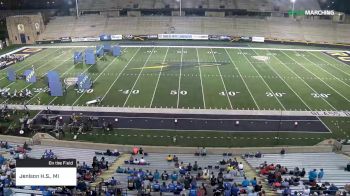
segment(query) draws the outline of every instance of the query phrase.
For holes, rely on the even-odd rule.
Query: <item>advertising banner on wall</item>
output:
[[[110,35],[111,40],[122,40],[123,38],[123,36],[121,35]]]
[[[265,42],[264,37],[252,37],[252,42],[264,42],[264,40]]]
[[[72,38],[72,42],[91,42],[100,41],[100,37],[86,37],[82,38]]]

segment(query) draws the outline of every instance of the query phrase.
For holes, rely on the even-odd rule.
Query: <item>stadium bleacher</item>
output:
[[[292,170],[296,167],[299,167],[300,169],[305,168],[306,176],[300,180],[308,180],[308,173],[310,170],[317,169],[317,171],[324,168],[324,176],[321,182],[323,183],[327,182],[333,184],[339,188],[343,188],[347,184],[349,183],[350,173],[343,170],[349,161],[349,158],[341,154],[331,153],[288,153],[283,155],[277,154],[264,154],[262,158],[245,158],[248,163],[254,168],[258,168],[260,164],[264,163],[265,161],[269,164],[280,165]],[[292,186],[290,187],[293,192],[295,191],[302,192],[304,186],[302,183],[298,186]],[[282,175],[282,178],[290,177],[290,175]],[[280,189],[278,192],[282,192]]]
[[[182,5],[184,9],[202,8],[206,9],[235,9],[251,11],[276,12],[276,11],[280,12],[281,11],[285,12],[291,9],[292,4],[291,4],[290,0],[281,0],[277,1],[269,0],[220,0],[219,2],[214,0],[193,0],[191,1],[182,1]],[[175,9],[179,8],[179,2],[170,0],[106,0],[84,0],[79,2],[79,6],[81,11],[102,11],[120,9],[157,9],[170,8]],[[320,6],[318,0],[298,0],[298,3],[294,4],[296,9],[320,9]]]
[[[41,36],[41,40],[57,39],[61,37],[85,37],[98,36],[102,34],[120,34],[127,35],[131,34],[135,35],[148,34],[171,33],[215,34],[224,34],[236,36],[262,36],[266,38],[286,40],[316,42],[343,43],[350,43],[350,24],[340,24],[327,20],[316,20],[306,19],[302,21],[297,21],[287,18],[276,18],[272,17],[265,19],[249,18],[245,17],[227,18],[188,17],[157,17],[153,16],[145,17],[123,17],[109,18],[99,15],[86,15],[77,19],[68,16],[62,17],[57,17],[50,22]],[[70,27],[71,30],[61,31],[62,27]]]

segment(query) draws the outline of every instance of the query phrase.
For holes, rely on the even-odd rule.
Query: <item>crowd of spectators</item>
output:
[[[19,62],[24,60],[24,57],[22,56],[17,55],[13,54],[9,55],[7,55],[3,57],[0,58],[0,69],[3,69],[14,63]]]
[[[326,182],[323,182],[324,170],[321,168],[318,172],[316,168],[312,170],[307,173],[304,168],[300,169],[299,167],[294,167],[296,168],[290,170],[286,167],[279,164],[273,165],[275,164],[269,164],[265,162],[259,165],[260,174],[266,177],[269,185],[275,190],[282,190],[282,195],[285,196],[294,195],[292,196],[303,195],[311,195],[309,194],[318,195],[323,195],[327,194],[330,195],[335,195],[340,188],[334,185],[335,184],[330,184]],[[301,185],[304,187],[301,191],[292,191],[291,187]],[[307,174],[307,179],[305,178]]]
[[[123,168],[119,166],[116,170],[116,173],[122,173],[127,174],[127,188],[130,190],[136,190],[139,195],[150,195],[155,192],[162,193],[171,193],[175,195],[197,196],[212,195],[216,195],[233,196],[241,194],[256,195],[265,195],[261,182],[258,182],[256,178],[248,179],[245,175],[243,164],[235,159],[219,160],[216,167],[209,166],[205,167],[200,166],[197,161],[187,163],[187,164],[179,160],[179,157],[170,154],[166,156],[164,161],[174,163],[174,169],[170,171],[159,171],[156,169],[152,171],[148,169],[142,169],[142,164],[138,169],[129,167]],[[134,156],[140,152],[135,147],[128,163],[135,160]],[[203,156],[202,151],[198,155]],[[244,179],[241,181],[236,180],[234,179]]]
[[[15,174],[16,168],[15,159],[23,159],[32,158],[27,154],[32,150],[26,142],[22,145],[11,145],[5,141],[0,141],[0,146],[1,150],[0,157],[0,195],[12,195],[12,190],[8,188],[23,188],[29,190],[41,191],[43,195],[48,196],[60,194],[67,195],[74,195],[78,194],[89,195],[97,195],[101,193],[103,195],[114,195],[121,190],[114,187],[118,184],[116,180],[112,179],[107,182],[103,181],[103,185],[108,185],[109,189],[108,190],[102,189],[92,188],[91,183],[95,182],[99,177],[103,171],[108,170],[110,164],[103,155],[99,160],[96,156],[93,157],[92,164],[82,163],[77,162],[77,186],[73,187],[58,187],[36,186],[21,187],[15,186]],[[47,149],[41,156],[42,159],[54,159],[59,158],[51,149]],[[104,153],[109,154],[105,156],[119,156],[120,153],[115,150],[112,153],[108,150]],[[5,158],[2,153],[8,154],[9,158]]]

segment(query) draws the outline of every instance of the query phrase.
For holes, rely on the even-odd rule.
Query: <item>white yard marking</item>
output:
[[[227,50],[226,48],[225,50],[231,62],[234,66],[238,73],[240,78],[241,78],[245,86],[253,100],[258,110],[260,109],[256,101],[249,88],[242,76],[238,68],[235,63],[232,59],[230,55]]]
[[[114,63],[117,58],[116,58],[112,60],[111,63],[108,64],[93,81],[94,84],[102,74],[103,75],[104,72]],[[83,95],[85,95],[86,91],[84,91],[74,102],[72,105],[73,106],[78,102]]]
[[[265,63],[277,76],[278,74],[278,76],[288,87],[302,102],[311,112],[313,110],[310,107],[294,90],[281,76],[270,64],[266,63]],[[330,131],[332,130],[318,117],[317,117],[320,122],[322,122],[323,125]],[[275,56],[272,57],[278,60],[283,64],[285,64],[282,61]],[[253,51],[257,54],[254,50]]]
[[[64,52],[58,56],[55,57],[43,64],[38,67],[34,67],[35,72],[36,71],[43,67],[55,59],[60,57],[65,54],[67,53]],[[10,86],[16,83],[14,82],[11,83],[6,86],[5,87],[5,88]],[[64,63],[66,61],[70,59],[68,59],[63,62]],[[46,73],[42,76],[44,76],[48,73]],[[63,63],[60,64],[58,65],[61,65]],[[52,70],[51,68],[50,72]]]
[[[223,84],[227,99],[228,99],[231,109],[233,109],[231,101],[228,95],[227,89],[221,73],[219,66],[216,66],[218,71],[219,71],[220,76],[222,83]],[[212,55],[215,61],[216,62],[217,62],[216,58],[212,49],[213,48],[210,48]]]
[[[144,63],[144,64],[137,78],[132,87],[130,91],[131,92],[133,91],[135,86],[136,86],[137,82],[138,81],[140,77],[142,72],[143,72],[145,66],[148,62],[149,58],[151,57],[154,52],[153,52],[155,48],[153,46],[152,53],[151,51],[145,62]],[[124,108],[126,104],[132,93],[129,93],[123,105]]]
[[[153,107],[152,106],[156,92],[160,78],[162,73],[163,67],[164,66],[162,66],[158,75],[158,76],[156,84],[152,97],[151,102],[149,106],[149,107]],[[169,49],[169,48],[168,46],[164,57],[162,62],[164,65]]]
[[[65,61],[59,64],[53,68],[49,70],[48,71],[48,72],[53,70],[59,67],[65,63],[67,61],[73,58],[74,57],[71,57],[69,58]],[[21,91],[29,87],[35,83],[31,83],[25,86],[25,87],[20,90]],[[2,104],[6,103],[9,99],[7,99],[3,102],[2,103]],[[43,76],[47,75],[47,74],[46,72]],[[44,65],[40,66],[39,68],[43,66]],[[64,53],[60,55],[66,54]]]
[[[91,65],[85,69],[82,73],[84,73],[88,71],[92,66],[96,66],[93,64]],[[54,97],[49,103],[48,105],[52,104],[58,97]],[[74,66],[70,68],[70,70],[74,68]],[[66,74],[65,72],[62,76]],[[78,74],[73,74],[76,75]]]
[[[44,57],[45,58],[50,55],[58,51],[60,49],[58,49],[56,50],[51,53],[51,52],[48,54],[42,57],[37,60],[34,60],[33,58],[33,62],[29,61],[30,60],[25,60],[19,63],[25,63],[28,65],[21,66],[21,68],[17,70],[14,71],[16,72],[20,71],[26,68],[31,66],[33,63],[41,61]],[[12,64],[14,65],[9,66],[2,70],[2,71],[6,70],[11,67],[17,64]],[[33,55],[28,57],[28,58],[31,57],[35,56],[35,55],[40,53],[41,51]],[[1,79],[0,77],[0,82],[3,79],[8,78],[6,77],[2,77]]]
[[[181,87],[181,77],[182,73],[181,75],[182,70],[183,58],[183,48],[181,48],[181,55],[180,59],[181,57],[180,63],[181,61],[180,66],[180,73],[178,83],[178,89],[177,96],[178,94],[177,101],[177,109],[179,106],[180,93]]]
[[[317,66],[317,64],[315,64],[315,63],[311,61],[307,58],[304,56],[302,57],[311,63],[318,68],[319,68],[325,72],[329,74],[327,75],[330,75],[337,80],[349,87],[350,87],[350,85],[346,83],[342,80],[341,80],[334,75],[323,68],[321,67],[323,66]],[[322,78],[319,79],[323,80]]]
[[[247,56],[245,55],[243,55],[251,66],[252,66],[256,73],[260,76],[262,80],[268,88],[270,92],[274,92],[263,78],[252,63],[251,62]],[[279,103],[282,107],[285,111],[286,109],[279,99],[275,96],[274,96]]]
[[[274,57],[279,61],[280,61],[282,65],[283,65],[298,78],[306,84],[314,93],[317,93],[317,91],[316,91],[302,78],[297,74],[290,68],[285,64],[277,57]],[[323,98],[322,98],[329,106],[335,110],[337,109],[326,100]]]
[[[327,86],[330,88],[339,95],[349,102],[350,102],[350,100],[343,95],[332,87],[327,83],[323,80],[318,77],[318,76],[313,73],[308,69],[304,66],[303,66],[299,63],[293,58],[289,56],[289,55],[282,51],[281,52],[290,58],[295,62],[301,67],[310,73],[315,77],[319,79],[321,81]]]
[[[202,78],[201,69],[199,57],[198,50],[196,47],[196,51],[198,66],[200,75],[201,87],[202,93],[202,97],[204,105],[204,109],[206,109],[206,105],[204,93],[203,83]]]
[[[103,96],[101,100],[101,102],[103,101],[110,91],[116,82],[120,77],[124,71],[128,66],[133,59],[139,51],[140,49],[139,47],[137,50],[129,60],[122,70],[121,70],[116,78],[113,82],[109,87],[105,94]]]
[[[308,53],[322,61],[326,63],[326,65],[333,67],[345,74],[349,76],[350,76],[350,74],[341,69],[336,66],[335,66],[331,63],[330,63],[327,61],[319,57],[311,52],[308,52]],[[346,65],[342,62],[339,62],[343,64],[346,66],[349,66],[347,65]],[[324,55],[327,55],[325,54],[321,53]],[[334,59],[337,60],[339,59]],[[332,58],[331,56],[330,58]]]

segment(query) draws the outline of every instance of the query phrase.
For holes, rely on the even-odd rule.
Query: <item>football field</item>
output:
[[[97,65],[73,64],[73,51],[82,51],[86,48],[46,48],[30,56],[24,61],[11,66],[19,76],[25,70],[34,67],[38,82],[32,84],[22,80],[11,82],[7,80],[7,69],[1,70],[0,85],[1,90],[7,89],[11,92],[26,89],[32,90],[33,96],[29,98],[18,98],[0,97],[1,103],[15,104],[44,105],[85,106],[87,101],[102,97],[102,102],[97,106],[148,108],[210,109],[237,110],[271,110],[294,111],[348,111],[350,107],[350,66],[323,51],[309,50],[301,50],[250,48],[169,47],[141,47],[122,47],[122,54],[118,59],[106,54],[106,59],[97,59]],[[59,72],[61,79],[68,85],[64,97],[53,97],[49,96],[46,75],[51,70]],[[84,92],[79,91],[68,82],[81,73],[89,75],[94,83],[92,90]]]
[[[297,132],[282,132],[279,125],[272,131],[249,132],[243,131],[219,132],[163,129],[159,130],[120,128],[107,133],[96,130],[79,136],[80,140],[108,143],[154,145],[168,145],[173,142],[173,136],[178,139],[174,145],[189,146],[199,146],[205,144],[212,146],[260,146],[283,145],[312,145],[329,138],[350,139],[350,121],[345,117],[327,117],[341,113],[349,117],[350,103],[350,65],[346,60],[349,53],[345,51],[304,49],[232,47],[178,46],[122,46],[122,55],[116,58],[107,54],[104,58],[98,58],[95,65],[73,64],[73,55],[74,51],[84,51],[88,46],[59,46],[25,48],[17,53],[29,53],[25,60],[10,66],[18,76],[28,69],[34,67],[37,83],[27,83],[24,79],[11,82],[7,79],[8,67],[0,71],[0,89],[11,93],[25,89],[31,90],[33,94],[27,98],[0,96],[1,105],[25,104],[37,111],[45,110],[48,105],[68,108],[74,106],[83,111],[89,108],[103,112],[113,108],[125,111],[168,111],[197,114],[203,113],[210,114],[240,111],[247,115],[260,115],[263,121],[269,115],[285,112],[294,112],[300,116],[317,111],[322,115],[313,115],[324,124],[327,132],[308,132],[308,130]],[[46,75],[50,71],[57,71],[66,89],[63,97],[53,97],[49,95]],[[72,82],[81,73],[88,75],[93,82],[93,88],[87,92],[79,91]],[[85,103],[98,97],[102,99],[101,103],[89,106]],[[257,121],[247,121],[250,127],[258,126]],[[65,139],[73,139],[74,134],[68,132]],[[219,127],[223,123],[218,119]],[[267,122],[272,125],[274,120]],[[288,120],[283,122],[288,124]]]

